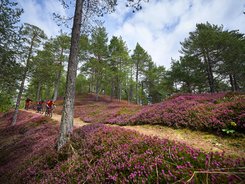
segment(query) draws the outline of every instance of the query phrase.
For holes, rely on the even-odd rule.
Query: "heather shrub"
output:
[[[52,123],[49,119],[39,114],[34,114],[26,112],[20,111],[18,118],[17,124],[13,127],[11,124],[11,119],[13,116],[12,112],[5,114],[0,120],[0,183],[27,183],[23,181],[29,178],[25,178],[21,179],[21,173],[29,168],[30,165],[37,162],[47,155],[51,155],[54,150],[54,145],[58,132],[58,127]],[[32,172],[32,177],[35,177],[35,172]]]
[[[194,95],[190,94],[180,95],[176,95],[161,103],[156,104],[148,106],[144,106],[141,110],[137,112],[133,115],[123,115],[114,117],[107,120],[106,123],[125,125],[129,124],[133,125],[144,124],[156,124],[174,127],[177,128],[188,128],[205,131],[210,131],[218,134],[222,133],[222,129],[226,129],[230,128],[231,121],[237,125],[232,127],[235,131],[240,132],[244,132],[245,128],[245,95],[233,95],[229,94],[226,97],[224,93],[219,93],[217,94],[208,94]]]
[[[21,174],[22,178],[28,178],[27,183],[33,183],[37,182],[44,183],[175,183],[173,182],[185,183],[189,180],[195,171],[200,172],[191,179],[191,183],[199,183],[203,182],[218,183],[237,183],[245,180],[244,175],[237,173],[244,173],[244,166],[245,162],[244,158],[239,159],[229,158],[225,158],[222,154],[214,153],[205,153],[182,144],[172,142],[168,140],[149,137],[141,135],[135,132],[116,127],[109,127],[99,124],[92,124],[76,130],[70,141],[61,152],[51,156],[47,162],[47,158],[37,164],[30,165],[28,169]],[[51,166],[45,162],[51,163]],[[58,160],[62,157],[64,159]]]

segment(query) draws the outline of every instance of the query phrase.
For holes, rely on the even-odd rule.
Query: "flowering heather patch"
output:
[[[222,154],[214,153],[207,154],[182,144],[179,144],[166,140],[144,136],[132,131],[116,127],[109,127],[99,124],[93,124],[77,129],[72,137],[70,142],[60,153],[47,156],[41,161],[29,165],[27,169],[20,174],[26,183],[119,183],[185,183],[190,179],[190,183],[199,183],[203,182],[218,183],[236,183],[244,181],[244,171],[245,159],[225,158]],[[200,173],[194,175],[191,180],[191,177],[195,171]]]
[[[137,112],[140,107],[136,105],[130,104],[126,104],[118,102],[107,103],[101,102],[93,102],[93,103],[81,106],[76,106],[75,109],[74,116],[76,117],[80,117],[83,121],[91,123],[98,123],[105,122],[112,118],[123,115],[132,115],[136,112]]]
[[[38,119],[40,119],[42,116],[39,114],[35,114],[29,113],[25,111],[22,111],[20,110],[17,117],[16,125],[25,124],[26,122],[35,121]],[[1,117],[0,121],[5,121],[6,123],[6,121],[9,123],[5,125],[11,124],[13,116],[13,111],[11,112],[9,112],[5,114]]]
[[[75,103],[74,117],[76,118],[78,117],[85,122],[92,123],[99,123],[106,122],[110,119],[114,118],[118,116],[125,116],[132,115],[141,109],[143,107],[134,104],[130,104],[126,101],[118,101],[116,100],[110,101],[110,97],[104,96],[100,96],[99,100],[97,103],[95,100],[95,95],[91,94],[86,94],[88,95],[76,96]],[[62,106],[57,106],[54,112],[60,114],[61,114],[62,110]]]
[[[34,114],[22,111],[19,111],[17,123],[15,126],[11,126],[11,120],[13,113],[11,112],[7,114],[0,118],[0,183],[20,183],[20,181],[15,181],[18,179],[15,177],[26,169],[26,165],[30,165],[33,161],[37,162],[41,157],[43,157],[48,154],[50,155],[54,150],[54,145],[58,132],[58,126],[55,126],[52,122],[51,124],[49,119],[39,114]]]
[[[245,95],[230,96],[226,97],[224,93],[220,93],[218,94],[209,94],[193,95],[189,94],[177,96],[171,98],[161,103],[143,107],[142,110],[131,116],[127,115],[114,117],[108,120],[107,123],[124,125],[129,124],[135,125],[138,124],[157,124],[170,126],[178,128],[181,127],[185,127],[195,129],[220,133],[223,128],[230,128],[232,122],[234,122],[236,126],[231,127],[237,131],[244,132],[245,128]]]

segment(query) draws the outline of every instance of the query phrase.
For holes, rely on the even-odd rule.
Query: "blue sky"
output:
[[[153,61],[159,65],[163,65],[168,69],[171,64],[171,58],[178,59],[180,55],[179,51],[181,47],[179,43],[185,39],[188,35],[190,31],[194,31],[196,23],[204,23],[208,21],[212,24],[223,25],[225,29],[234,30],[238,30],[242,33],[245,33],[245,16],[242,11],[245,11],[245,0],[152,0],[148,3],[143,3],[143,9],[133,14],[131,9],[125,7],[125,1],[119,0],[119,4],[115,13],[107,15],[104,19],[109,39],[114,35],[117,36],[121,36],[130,50],[134,50],[137,41],[152,57]],[[22,17],[22,22],[33,24],[43,29],[48,36],[53,36],[57,35],[60,29],[52,19],[52,13],[55,12],[63,15],[67,15],[67,11],[63,9],[59,1],[57,0],[16,0],[25,11]]]

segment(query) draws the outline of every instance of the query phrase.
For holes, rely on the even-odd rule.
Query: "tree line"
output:
[[[96,94],[96,100],[99,100],[99,94],[109,95],[112,101],[114,99],[120,100],[122,99],[139,104],[146,104],[159,102],[172,93],[183,92],[193,93],[231,91],[245,91],[245,63],[244,59],[245,47],[244,35],[235,30],[230,31],[224,30],[222,26],[212,25],[209,23],[196,24],[196,31],[190,32],[190,36],[183,41],[181,50],[182,56],[177,60],[172,60],[171,69],[167,70],[162,66],[157,66],[144,48],[138,42],[133,51],[130,53],[126,43],[122,38],[114,36],[109,40],[105,27],[98,27],[89,35],[81,35],[79,42],[79,51],[78,60],[80,64],[79,73],[76,78],[76,93],[82,93],[91,92]],[[40,95],[45,96],[52,97],[56,100],[58,91],[60,91],[60,95],[64,95],[64,74],[65,72],[64,67],[69,49],[70,37],[67,35],[61,35],[49,40],[44,44],[44,49],[34,57],[37,64],[35,69],[28,89],[33,98],[40,99]]]

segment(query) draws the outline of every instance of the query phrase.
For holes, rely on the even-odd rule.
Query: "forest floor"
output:
[[[225,156],[240,157],[245,157],[245,137],[238,138],[226,137],[220,137],[210,133],[198,131],[194,131],[187,129],[175,129],[168,127],[164,126],[152,125],[141,125],[139,126],[120,126],[123,128],[133,130],[138,132],[144,135],[151,136],[155,136],[159,138],[168,139],[173,141],[182,143],[194,148],[202,150],[206,152],[224,152]],[[74,118],[74,127],[80,127],[91,123],[86,123],[79,118]],[[61,115],[53,113],[52,119],[60,122],[61,119]],[[28,112],[35,113],[35,111],[28,110]],[[110,126],[119,126],[117,125],[107,125]]]

